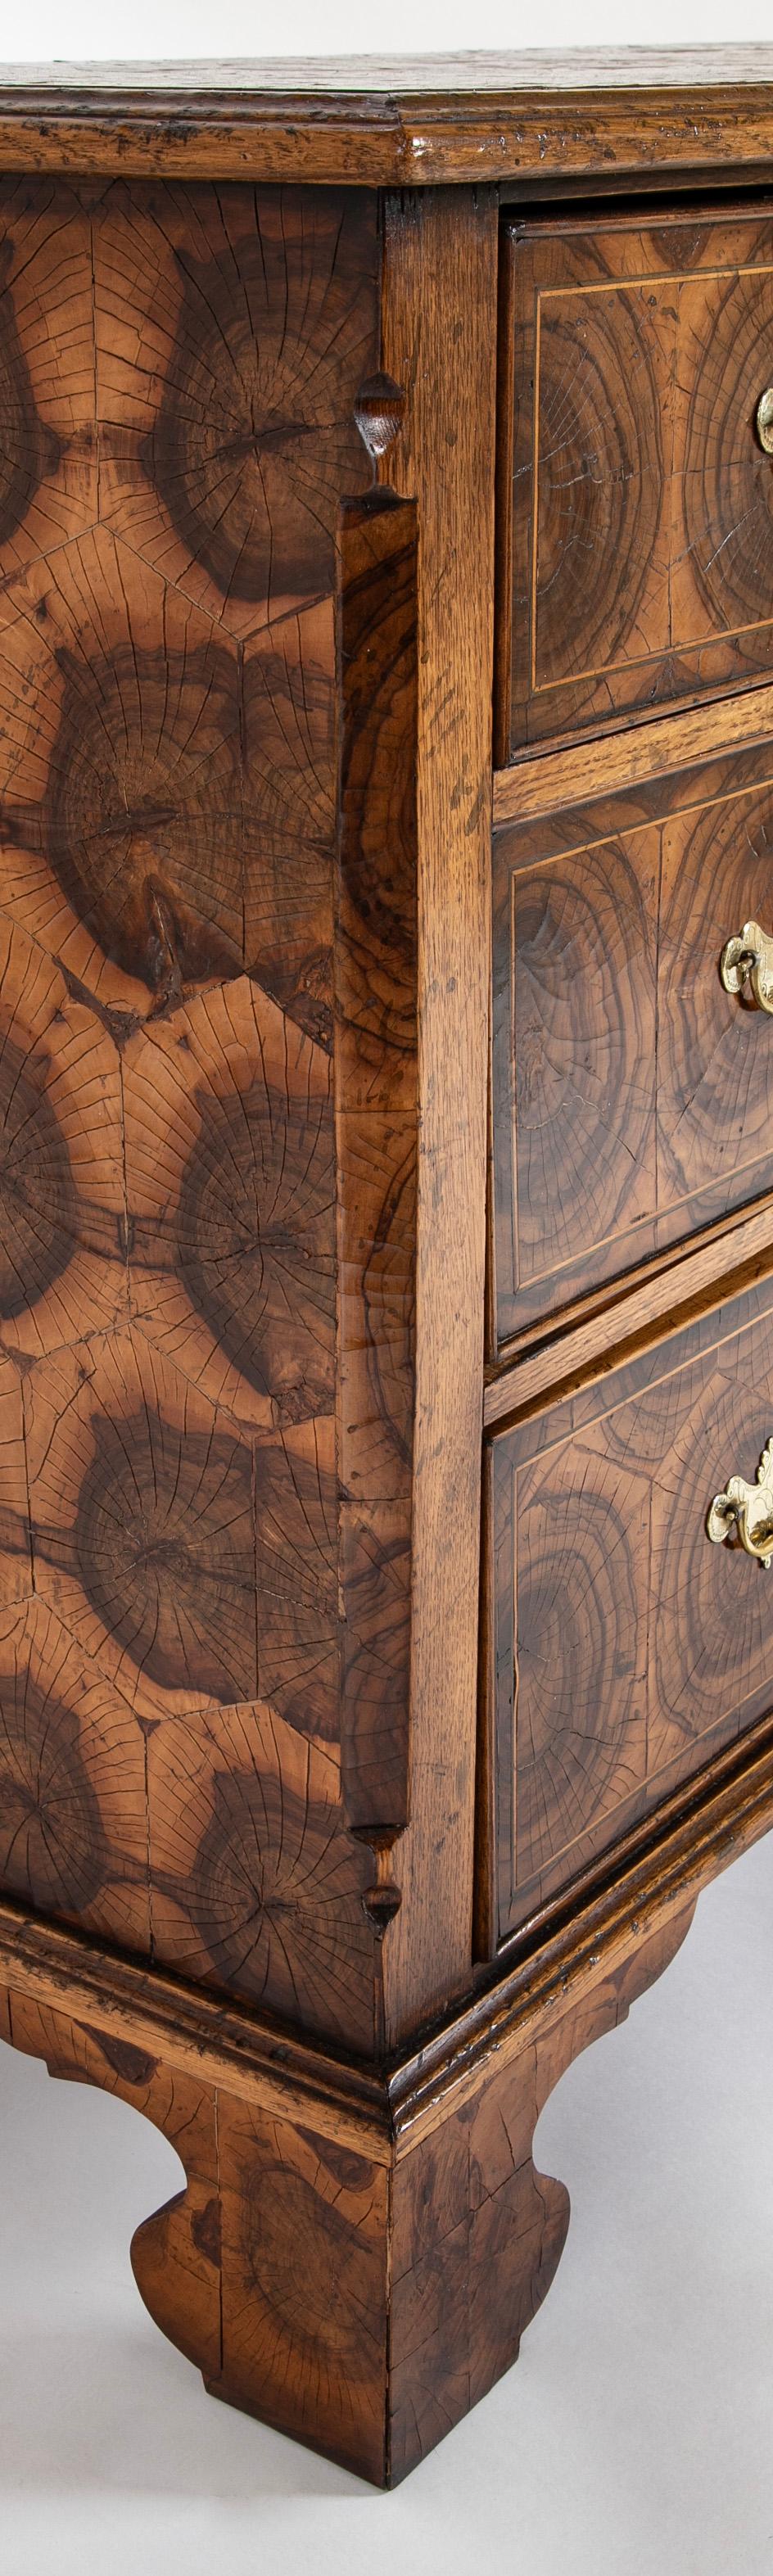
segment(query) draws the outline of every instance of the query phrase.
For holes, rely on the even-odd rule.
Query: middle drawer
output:
[[[773,1018],[764,1007],[768,936],[773,1001],[773,744],[765,743],[528,821],[502,824],[494,834],[493,1186],[495,1322],[498,1347],[526,1324],[547,1316],[773,1188]],[[724,951],[750,927],[761,936],[746,943],[762,960],[756,972],[745,949],[734,970]]]

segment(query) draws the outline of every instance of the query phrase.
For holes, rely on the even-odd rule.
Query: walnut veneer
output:
[[[512,2360],[562,2250],[569,2202],[531,2161],[539,2107],[576,2051],[615,2022],[673,1956],[702,1885],[773,1816],[773,1588],[764,1575],[773,1402],[773,1061],[765,939],[773,934],[773,462],[759,400],[773,379],[773,51],[391,65],[14,72],[0,80],[0,2032],[52,2070],[114,2090],[179,2146],[187,2188],[135,2236],[134,2270],[150,2311],[217,2392],[384,2484],[400,2478]]]

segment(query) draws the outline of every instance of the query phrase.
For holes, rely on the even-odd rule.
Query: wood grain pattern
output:
[[[265,1429],[333,1411],[336,1274],[335,1229],[335,1157],[330,1057],[252,980],[241,978],[146,1026],[124,1050],[122,1072],[128,1198],[132,1213],[132,1284],[134,1312],[143,1329],[206,1392]]]
[[[598,1961],[590,1995],[563,1998],[534,2033],[515,2024],[503,2063],[486,2043],[461,2088],[463,2057],[451,2043],[451,2087],[427,2135],[390,2121],[388,2088],[381,2084],[382,2129],[345,2141],[309,2098],[257,2105],[239,2084],[217,2081],[204,2059],[196,2075],[103,2022],[76,2018],[61,1997],[53,2006],[16,1980],[0,1994],[0,2030],[16,2047],[43,2059],[54,2077],[98,2084],[153,2121],[176,2147],[184,2167],[186,2187],[134,2234],[131,2257],[138,2287],[152,2315],[186,2356],[199,2365],[210,2391],[313,2444],[379,2486],[396,2485],[516,2357],[521,2337],[553,2278],[566,2233],[569,2200],[563,2186],[534,2171],[531,2138],[544,2100],[578,2050],[616,2024],[669,1961],[688,1928],[693,1907],[683,1902],[605,1974]]]
[[[678,772],[711,757],[717,746],[718,718],[714,703],[655,717],[631,730],[622,729],[604,738],[603,783],[607,796],[670,770]],[[593,739],[542,752],[538,761],[519,762],[494,774],[493,811],[494,827],[551,813],[562,806],[577,807],[599,788],[599,749]],[[737,746],[761,744],[769,740],[773,723],[773,687],[765,685],[722,703],[721,738],[725,753]]]
[[[102,524],[9,584],[0,606],[0,703],[5,739],[0,818],[8,872],[4,906],[101,1002],[130,1020],[204,982],[251,970],[300,1021],[329,1042],[334,814],[332,600],[281,624],[279,644],[259,635],[242,652]]]
[[[773,229],[764,203],[751,218],[731,209],[685,224],[675,210],[646,228],[637,217],[588,230],[581,220],[551,228],[519,221],[509,232],[515,397],[510,538],[513,602],[510,749],[711,690],[735,688],[770,668],[771,472],[753,431],[756,406],[764,387],[773,280]]]
[[[554,1996],[552,2019],[529,2044],[525,2037],[507,2064],[485,2075],[466,2102],[398,2165],[395,2179],[392,2264],[391,2482],[396,2484],[517,2358],[522,2336],[552,2284],[566,2238],[571,2207],[565,2186],[535,2169],[531,2144],[541,2109],[566,2067],[583,2048],[625,2019],[631,2004],[663,1972],[689,1930],[694,1908],[688,1904],[608,1978],[599,1977],[589,1998],[573,2010]]]
[[[379,1928],[360,1903],[372,1864],[343,1834],[339,1743],[336,1403],[336,1149],[332,1068],[336,822],[334,542],[341,492],[368,480],[353,402],[376,357],[376,205],[359,194],[4,181],[0,185],[0,852],[0,1604],[9,1621],[0,1684],[4,1755],[0,1879],[22,1900],[219,1981],[369,2049],[377,2027]],[[378,1573],[369,1571],[361,1624],[379,1628]]]
[[[58,177],[36,188],[4,174],[0,182],[0,291],[3,297],[3,329],[0,350],[0,416],[4,424],[0,462],[0,576],[4,584],[35,559],[88,529],[97,511],[97,477],[92,306],[88,211]],[[52,307],[60,318],[55,335],[49,326]]]
[[[514,2358],[520,2334],[550,2281],[566,2230],[564,2187],[534,2173],[534,2124],[552,2086],[577,2052],[618,2022],[680,1946],[700,1888],[769,1827],[773,1813],[773,1732],[769,1721],[754,1730],[744,1756],[728,1751],[711,1761],[689,1800],[664,1807],[656,1832],[630,1844],[600,1888],[578,1892],[572,1911],[417,2045],[398,2048],[386,2070],[329,2051],[258,2012],[186,1984],[0,1900],[0,2033],[63,2076],[99,2083],[157,2122],[181,2153],[188,2187],[138,2230],[132,2250],[137,2281],[153,2316],[219,2395],[320,2446],[377,2482],[397,2481]]]
[[[660,173],[700,178],[741,169],[764,178],[770,155],[771,47],[758,45],[685,48],[593,48],[336,59],[6,66],[0,96],[0,143],[5,167],[273,181],[298,180],[377,187],[583,180],[651,185]]]
[[[416,1378],[412,1541],[411,1820],[400,1847],[402,1903],[384,1950],[387,2033],[394,2038],[462,1987],[468,1975],[473,1884],[475,1696],[476,1692],[485,1236],[487,1048],[490,978],[490,822],[497,219],[491,197],[462,192],[394,199],[386,216],[382,362],[409,394],[406,416],[385,468],[397,489],[416,496],[419,516],[419,696],[417,782],[419,1043],[418,1064],[419,1132],[416,1273]],[[442,1753],[438,1744],[438,1710],[443,1712]]]
[[[575,1308],[557,1338],[532,1328],[509,1344],[507,1356],[490,1371],[484,1393],[484,1423],[487,1427],[529,1411],[551,1389],[565,1394],[578,1384],[610,1373],[619,1351],[629,1356],[655,1340],[670,1323],[688,1322],[717,1302],[719,1294],[731,1295],[765,1277],[773,1244],[773,1199],[769,1192],[753,1213],[730,1218],[662,1255],[656,1268],[646,1262],[622,1282],[596,1292]]]
[[[374,1934],[362,1901],[372,1869],[369,1857],[343,1828],[338,1759],[333,1748],[298,1733],[266,1705],[231,1706],[205,1719],[186,1717],[155,1728],[148,1745],[148,1819],[155,1954],[191,1980],[212,1980],[259,2007],[266,2004],[303,2027],[335,2036],[367,2053],[374,2041]]]
[[[342,1789],[351,1826],[394,1837],[408,1816],[411,1539],[415,1381],[415,1268],[418,1137],[418,968],[416,774],[417,722],[417,531],[415,506],[379,489],[344,511],[340,529],[339,673],[342,710],[339,861],[336,921],[335,1056],[339,1295],[338,1356],[339,1565],[343,1612],[341,1651]]]
[[[372,212],[356,192],[345,198],[326,191],[193,188],[112,189],[95,238],[95,312],[102,513],[141,555],[234,634],[247,634],[285,609],[332,592],[335,529],[340,496],[363,482],[354,411],[355,395],[373,363]]]
[[[0,1612],[0,1872],[4,1887],[35,1910],[76,1920],[93,1933],[139,1951],[151,1946],[144,1741],[128,1704],[95,1669],[45,1602],[40,1598]]]
[[[134,2269],[151,2311],[216,2391],[381,2483],[395,2483],[506,2367],[557,2266],[569,2212],[564,2187],[534,2171],[533,2128],[552,2082],[673,1955],[699,1886],[773,1814],[768,1593],[756,1566],[704,1533],[710,1494],[762,1450],[773,1361],[771,1106],[763,1018],[722,993],[715,967],[726,937],[766,904],[773,819],[769,688],[738,716],[633,720],[759,679],[770,662],[770,469],[751,435],[773,278],[769,199],[718,195],[771,163],[771,52],[727,88],[728,65],[628,67],[522,65],[414,86],[382,69],[337,97],[323,80],[180,75],[189,106],[141,75],[0,91],[0,153],[57,169],[0,182],[0,2034],[143,2111],[180,2147],[187,2187],[136,2235]],[[522,1354],[486,1399],[509,1423],[486,1447],[485,1703],[474,1836],[490,947],[492,606],[510,598],[510,557],[494,558],[499,197],[516,180],[500,344],[500,434],[519,396],[512,492],[522,746],[615,722],[608,764],[575,748],[499,784],[495,871],[497,1350]],[[651,196],[646,213],[526,215],[535,193],[613,185],[620,169]],[[664,175],[710,162],[717,201],[657,203]]]
[[[749,1456],[753,1473],[765,1439],[773,1342],[768,1280],[584,1388],[494,1439],[490,1454],[487,1521],[491,1612],[487,1649],[487,1753],[482,1805],[493,1820],[496,1855],[496,1938],[503,1938],[549,1898],[572,1886],[601,1854],[770,1708],[770,1601],[750,1562],[707,1543],[705,1513],[724,1480],[723,1457]]]
[[[493,1097],[496,1324],[498,1346],[541,1316],[548,1316],[769,1191],[773,1180],[768,1140],[773,1068],[764,1015],[726,996],[718,973],[728,920],[767,919],[773,890],[770,869],[773,816],[770,749],[765,743],[679,775],[668,772],[582,809],[571,808],[495,833]]]

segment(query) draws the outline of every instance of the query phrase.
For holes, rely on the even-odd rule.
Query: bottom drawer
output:
[[[773,1436],[773,1285],[772,1279],[706,1315],[595,1383],[490,1440],[486,1464],[486,1634],[484,1646],[484,1780],[480,1872],[491,1949],[585,1873],[599,1856],[773,1706],[773,1574],[746,1547],[773,1547],[773,1488],[757,1482],[762,1453]],[[712,1503],[734,1477],[749,1481],[713,1521],[721,1543],[712,1543],[707,1525]]]

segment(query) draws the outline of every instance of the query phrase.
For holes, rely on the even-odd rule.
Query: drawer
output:
[[[493,1046],[493,1260],[496,1348],[530,1322],[547,1316],[773,1189],[773,1021],[747,980],[737,992],[723,986],[721,964],[726,944],[751,921],[773,935],[773,743],[732,754],[536,820],[501,826],[494,835]]]
[[[484,1763],[480,1867],[492,1947],[588,1872],[599,1857],[773,1706],[773,1577],[740,1544],[740,1522],[721,1520],[731,1533],[724,1543],[711,1543],[706,1525],[712,1501],[736,1475],[754,1487],[760,1460],[773,1431],[773,1282],[769,1281],[702,1318],[597,1383],[492,1439],[487,1451]],[[773,1549],[773,1481],[751,1495],[750,1524],[760,1512]]]
[[[509,225],[505,236],[500,544],[500,762],[524,745],[751,680],[773,661],[773,460],[761,446],[757,408],[773,377],[773,208],[752,215],[720,211],[694,218],[681,213],[650,228],[635,220]]]

